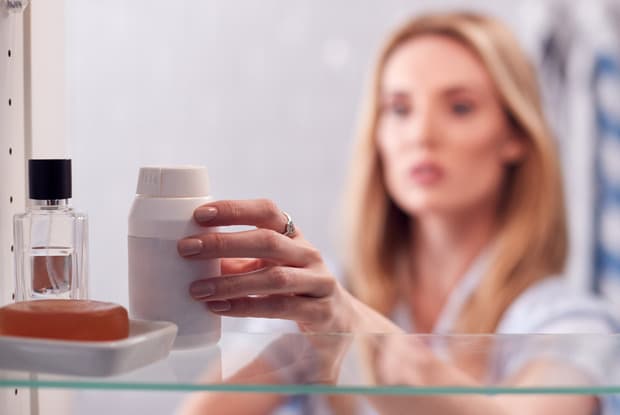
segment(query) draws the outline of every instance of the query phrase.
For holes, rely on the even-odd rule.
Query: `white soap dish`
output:
[[[66,375],[102,377],[125,373],[165,358],[171,350],[178,328],[174,323],[160,321],[130,320],[129,337],[123,340],[99,342],[55,340],[12,336],[0,336],[0,369]]]

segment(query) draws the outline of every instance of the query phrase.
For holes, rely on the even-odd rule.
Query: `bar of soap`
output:
[[[15,336],[68,340],[95,341],[107,341],[127,338],[129,334],[129,323],[127,310],[118,304],[89,300],[74,300],[52,299],[19,302],[0,307],[0,335]]]

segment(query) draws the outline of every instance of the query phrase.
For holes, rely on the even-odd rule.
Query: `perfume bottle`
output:
[[[14,219],[14,228],[16,272],[16,301],[39,299],[61,298],[82,299],[87,298],[87,216],[74,211],[70,203],[72,195],[71,170],[71,159],[37,159],[28,161],[29,185],[29,202],[25,213],[16,215]]]

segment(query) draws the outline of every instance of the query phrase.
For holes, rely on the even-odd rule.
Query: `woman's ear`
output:
[[[500,144],[500,156],[502,160],[505,164],[517,164],[525,158],[527,150],[526,147],[526,139],[519,135],[512,133],[503,138]]]

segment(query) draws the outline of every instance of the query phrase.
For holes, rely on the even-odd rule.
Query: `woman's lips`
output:
[[[444,175],[444,171],[440,166],[435,163],[431,162],[424,162],[416,165],[410,169],[410,176],[413,181],[418,185],[427,186],[432,185],[438,183],[442,179]]]

